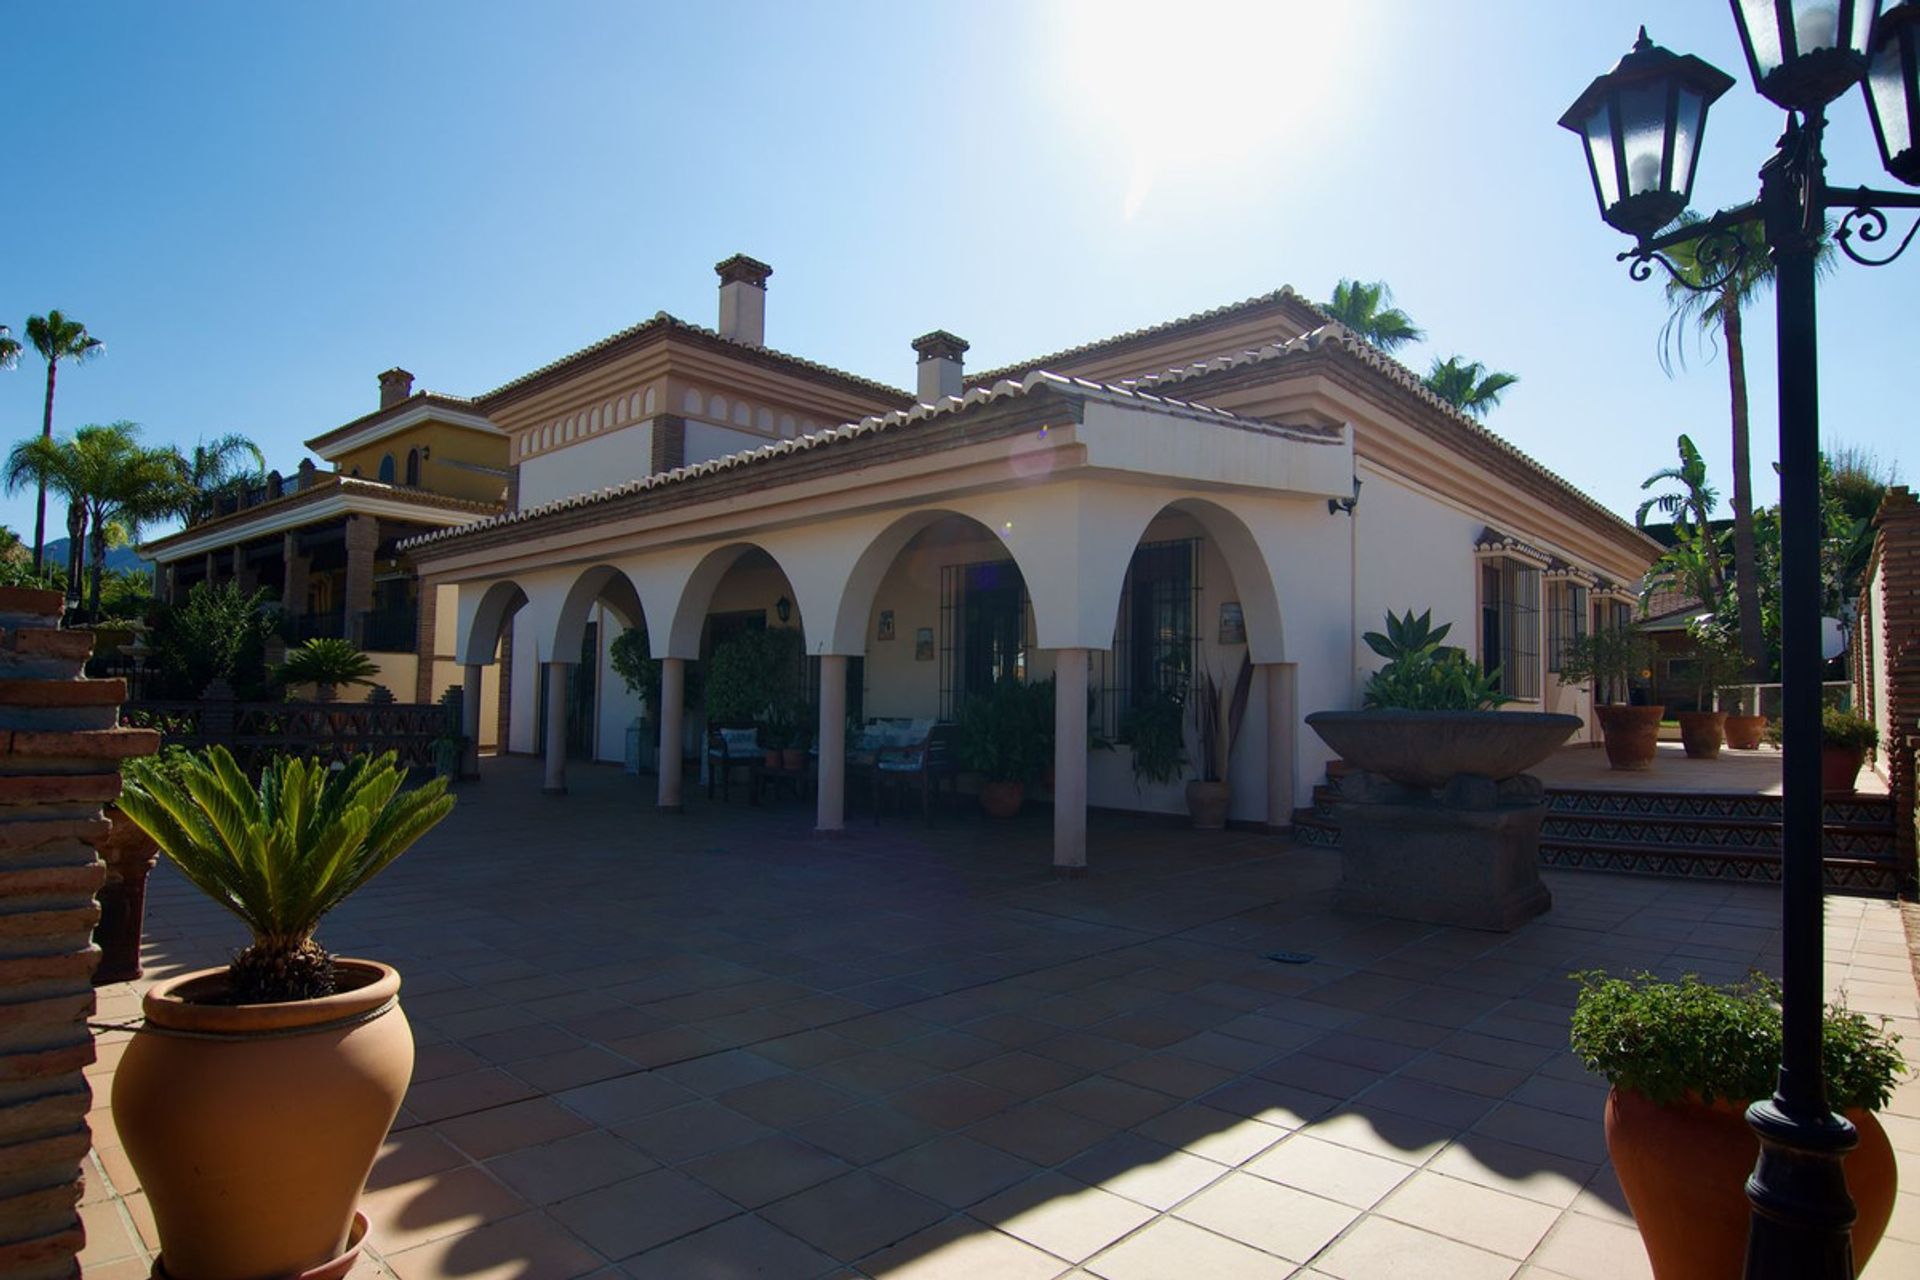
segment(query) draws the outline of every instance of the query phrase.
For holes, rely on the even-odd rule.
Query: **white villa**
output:
[[[1427,609],[1503,680],[1517,707],[1590,713],[1588,691],[1560,686],[1552,672],[1563,639],[1623,615],[1657,546],[1570,484],[1427,392],[1416,377],[1287,289],[975,376],[962,372],[966,343],[939,331],[916,341],[918,385],[913,395],[765,347],[766,265],[739,256],[720,264],[719,326],[713,331],[661,314],[469,402],[509,440],[508,511],[402,543],[422,582],[459,602],[442,610],[469,689],[499,690],[498,749],[544,755],[546,789],[563,792],[569,758],[619,762],[643,709],[609,667],[608,647],[622,628],[644,624],[664,678],[657,715],[659,806],[681,805],[684,762],[702,754],[682,692],[685,667],[743,625],[794,627],[803,635],[819,714],[818,829],[844,825],[846,718],[953,716],[960,700],[1004,675],[1057,679],[1054,864],[1085,867],[1087,806],[1181,812],[1180,786],[1136,788],[1127,747],[1090,751],[1083,713],[1110,739],[1130,701],[1171,669],[1231,680],[1244,655],[1255,667],[1251,700],[1231,772],[1233,821],[1287,827],[1331,755],[1303,722],[1314,709],[1355,707],[1374,658],[1360,639],[1388,610]],[[481,739],[480,697],[468,703],[469,734]]]

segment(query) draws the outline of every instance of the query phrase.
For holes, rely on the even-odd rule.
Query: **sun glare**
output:
[[[1364,96],[1341,87],[1351,83],[1353,55],[1366,20],[1358,6],[1295,3],[1290,0],[1191,0],[1175,5],[1139,0],[1071,0],[1062,7],[1056,51],[1063,61],[1068,117],[1095,142],[1120,149],[1129,164],[1121,211],[1131,220],[1163,184],[1205,180],[1210,189],[1237,187],[1280,156],[1297,159],[1336,112],[1353,110]]]

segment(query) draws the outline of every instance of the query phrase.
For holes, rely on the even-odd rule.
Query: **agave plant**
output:
[[[335,687],[342,685],[371,683],[381,669],[349,641],[338,638],[323,637],[313,639],[290,651],[276,672],[276,678],[283,684],[313,684],[319,701],[331,701]]]
[[[254,942],[235,955],[229,966],[230,1000],[245,1004],[305,999],[332,993],[336,984],[334,959],[312,937],[321,918],[377,874],[447,815],[454,803],[442,778],[405,793],[395,755],[362,756],[338,771],[310,759],[281,759],[267,766],[256,789],[224,748],[216,745],[203,754],[169,760],[130,760],[123,770],[124,788],[118,803],[197,887],[248,924]]]

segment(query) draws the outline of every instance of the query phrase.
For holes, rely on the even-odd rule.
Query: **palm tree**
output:
[[[189,454],[180,455],[185,482],[179,514],[190,523],[211,515],[216,496],[236,487],[258,483],[265,470],[265,459],[261,450],[245,435],[231,433],[209,440],[198,440]]]
[[[1429,373],[1423,380],[1427,389],[1460,410],[1477,418],[1484,418],[1490,410],[1499,404],[1507,389],[1519,381],[1518,376],[1507,372],[1490,371],[1479,361],[1466,361],[1458,355],[1443,359],[1436,357]]]
[[[26,328],[27,338],[47,363],[47,370],[42,439],[51,440],[57,368],[62,359],[82,364],[104,352],[104,343],[87,332],[83,324],[68,318],[56,309],[43,316],[29,316]],[[33,568],[37,573],[43,565],[45,533],[45,484],[38,492]]]
[[[178,454],[172,449],[141,446],[137,424],[121,421],[104,426],[91,425],[80,428],[71,444],[88,522],[89,563],[88,617],[97,618],[107,550],[110,546],[136,541],[141,524],[177,511],[184,482]]]
[[[1648,513],[1657,508],[1672,521],[1678,539],[1698,537],[1701,543],[1700,551],[1706,568],[1705,589],[1699,593],[1702,602],[1712,606],[1726,581],[1718,541],[1711,529],[1711,513],[1719,500],[1718,492],[1709,484],[1704,459],[1688,436],[1682,433],[1677,442],[1680,466],[1661,469],[1642,482],[1643,491],[1664,483],[1677,483],[1681,489],[1650,497],[1636,511],[1636,525],[1644,529]]]
[[[68,562],[65,591],[70,599],[78,598],[80,590],[80,568],[85,539],[86,513],[83,491],[75,460],[68,442],[41,437],[30,437],[13,445],[6,461],[3,480],[6,492],[10,495],[30,486],[35,488],[43,505],[38,530],[40,539],[44,539],[44,500],[49,489],[67,501]],[[43,563],[43,544],[36,541],[33,574],[38,577]]]
[[[1342,278],[1337,284],[1330,300],[1322,308],[1333,318],[1362,336],[1384,352],[1391,353],[1407,343],[1423,340],[1426,335],[1403,310],[1392,307],[1392,291],[1384,281],[1366,282]]]
[[[10,328],[5,325],[0,325],[0,369],[11,369],[15,367],[22,349],[21,345],[12,335]]]
[[[1751,476],[1751,448],[1742,315],[1744,308],[1773,284],[1774,265],[1758,221],[1734,227],[1730,232],[1676,245],[1667,251],[1676,271],[1666,288],[1670,311],[1661,333],[1660,356],[1662,367],[1671,377],[1676,361],[1684,366],[1688,333],[1720,337],[1727,352],[1732,435],[1732,471],[1733,569],[1741,653],[1756,675],[1768,660],[1757,575],[1752,567],[1757,563]],[[1822,273],[1832,268],[1832,239],[1823,236],[1817,264]],[[1676,228],[1704,221],[1691,209],[1676,219]],[[1715,288],[1699,291],[1724,273],[1726,277]],[[1729,253],[1737,255],[1731,271],[1727,271]]]

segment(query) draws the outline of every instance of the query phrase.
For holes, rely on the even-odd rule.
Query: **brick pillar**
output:
[[[345,528],[346,556],[347,560],[344,591],[345,623],[349,638],[357,644],[363,642],[359,633],[361,617],[373,608],[373,576],[379,537],[378,520],[373,516],[353,515],[347,517]]]
[[[497,754],[503,757],[510,753],[510,731],[512,715],[512,679],[514,668],[514,618],[510,616],[503,625],[498,658],[500,673],[497,691]]]
[[[1916,878],[1920,789],[1920,722],[1920,500],[1905,485],[1889,489],[1875,517],[1876,533],[1860,614],[1878,628],[1885,665],[1886,708],[1872,707],[1873,690],[1864,651],[1875,639],[1863,633],[1854,638],[1855,706],[1871,709],[1886,733],[1879,750],[1888,779],[1896,829],[1896,849],[1903,885],[1911,886]]]
[[[424,581],[416,581],[417,623],[415,648],[416,660],[416,686],[414,696],[415,701],[424,704],[434,701],[433,689],[437,663],[435,652],[437,617],[437,589],[434,584]],[[477,704],[479,693],[477,686],[472,695]]]
[[[283,537],[284,581],[282,603],[287,612],[296,615],[305,615],[309,610],[310,574],[310,558],[299,550],[298,533],[288,532]]]
[[[98,956],[90,941],[105,870],[92,845],[108,836],[101,805],[119,794],[118,760],[158,749],[156,732],[115,728],[122,681],[79,679],[93,642],[86,632],[61,632],[62,592],[0,589],[0,834],[0,1274],[16,1280],[75,1277],[84,1234],[77,1212],[80,1170],[90,1141],[85,1119],[92,1098],[82,1070],[95,1056],[87,1021],[96,1008],[91,982]]]

